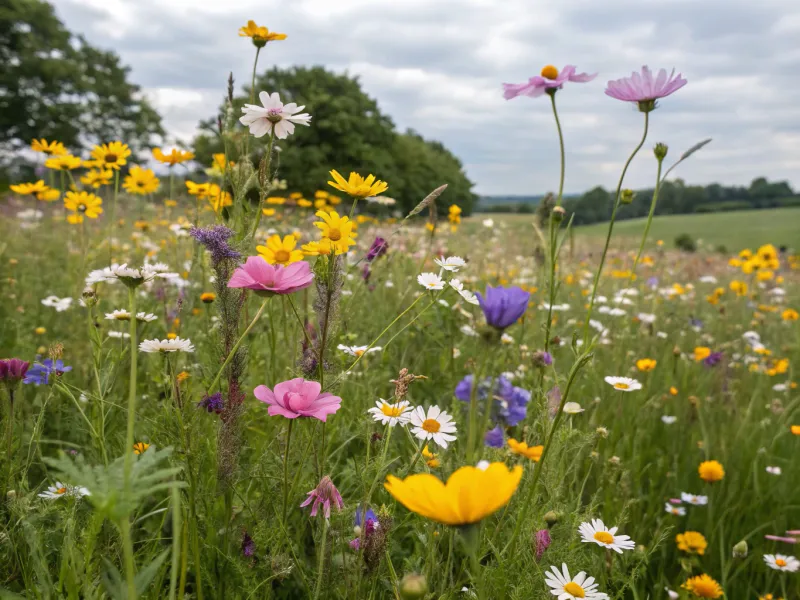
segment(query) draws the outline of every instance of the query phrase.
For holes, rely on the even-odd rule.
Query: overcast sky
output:
[[[254,48],[236,33],[250,19],[289,36],[285,41],[269,44],[261,59],[261,67],[322,64],[331,69],[359,75],[364,88],[401,129],[412,128],[428,138],[440,140],[461,159],[479,194],[539,194],[558,187],[558,139],[547,98],[503,100],[501,83],[526,81],[546,64],[575,64],[580,72],[600,73],[592,83],[567,85],[557,96],[567,144],[567,193],[579,193],[598,184],[614,188],[624,160],[640,138],[643,118],[632,106],[604,96],[605,83],[646,65],[679,70],[690,82],[653,112],[647,150],[657,141],[668,143],[672,158],[706,136],[715,140],[676,172],[688,182],[743,184],[760,175],[800,184],[800,4],[797,0],[276,0],[55,0],[56,12],[72,31],[84,34],[93,44],[117,51],[164,118],[165,127],[173,137],[190,141],[198,121],[213,114],[223,95],[229,70],[241,84],[249,80]],[[627,183],[632,187],[652,186],[656,161],[648,150],[633,163]]]

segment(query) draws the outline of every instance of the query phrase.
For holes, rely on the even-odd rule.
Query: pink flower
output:
[[[764,538],[773,541],[778,541],[793,544],[799,543],[797,539],[793,537],[787,537],[771,535],[765,535]]]
[[[244,264],[235,270],[228,284],[229,288],[244,288],[254,290],[259,295],[288,294],[308,287],[313,282],[313,275],[307,262],[303,261],[293,263],[287,266],[279,265],[271,265],[259,256],[249,256]]]
[[[339,512],[344,506],[342,498],[329,476],[325,475],[320,481],[317,487],[308,493],[308,498],[299,507],[305,507],[313,502],[310,516],[314,518],[317,514],[319,506],[322,505],[325,518],[330,519],[331,507],[332,503]]]
[[[328,415],[336,413],[340,407],[342,399],[329,393],[320,393],[321,387],[319,382],[307,381],[302,378],[297,378],[276,384],[274,391],[263,385],[256,387],[254,393],[257,399],[270,405],[267,412],[271,416],[279,415],[292,419],[303,416],[316,418],[325,422]]]
[[[656,100],[670,95],[688,83],[679,73],[676,78],[674,68],[669,77],[665,69],[660,69],[655,79],[647,66],[643,66],[641,72],[633,72],[631,76],[608,82],[605,94],[613,98],[624,101],[638,103],[641,112],[649,112],[656,107]]]
[[[503,84],[505,99],[509,100],[522,95],[532,97],[536,97],[540,96],[546,92],[553,93],[562,87],[565,82],[588,82],[594,79],[597,74],[590,75],[586,73],[576,74],[576,67],[572,65],[568,65],[559,73],[556,67],[549,65],[543,68],[540,75],[530,78],[527,83],[517,84]]]

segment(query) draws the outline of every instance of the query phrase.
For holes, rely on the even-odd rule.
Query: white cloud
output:
[[[673,157],[701,139],[712,136],[715,141],[675,173],[689,182],[745,185],[758,175],[800,183],[796,175],[800,161],[799,50],[800,17],[795,0],[657,0],[504,0],[297,0],[288,3],[275,0],[56,0],[56,11],[73,31],[85,34],[93,44],[115,49],[164,118],[165,125],[173,136],[189,140],[199,120],[213,115],[224,94],[228,71],[233,71],[238,86],[249,80],[253,50],[248,40],[237,37],[237,28],[251,18],[289,36],[286,41],[269,45],[262,54],[261,67],[318,64],[359,75],[365,89],[402,129],[409,127],[430,138],[439,139],[461,158],[479,193],[542,193],[557,187],[558,151],[555,129],[547,98],[502,100],[500,83],[525,81],[545,64],[576,64],[579,71],[600,72],[595,82],[567,85],[557,96],[568,152],[566,192],[577,193],[599,184],[613,188],[623,162],[641,135],[642,117],[634,108],[604,96],[604,81],[624,76],[643,65],[678,69],[690,82],[653,112],[646,150],[632,164],[627,186],[652,186],[656,166],[649,148],[657,141],[668,143]]]

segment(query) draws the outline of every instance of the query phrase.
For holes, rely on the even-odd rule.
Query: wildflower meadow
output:
[[[596,75],[588,65],[538,66],[526,83],[497,83],[497,94],[547,116],[561,168],[546,185],[556,190],[551,201],[524,218],[472,215],[446,183],[421,193],[410,210],[393,200],[393,181],[375,165],[352,173],[327,165],[314,193],[295,191],[309,183],[285,178],[281,164],[299,130],[318,127],[317,107],[255,84],[274,44],[291,44],[291,36],[250,21],[239,30],[243,52],[253,53],[253,72],[241,74],[248,102],[236,104],[232,79],[213,135],[219,149],[196,176],[194,150],[159,146],[137,156],[124,136],[97,139],[90,153],[72,150],[59,139],[35,138],[24,151],[36,155],[38,176],[14,182],[0,200],[0,392],[4,459],[0,464],[0,598],[381,599],[800,599],[800,392],[794,367],[800,360],[800,255],[776,242],[683,253],[651,235],[661,185],[711,142],[698,130],[696,146],[676,149],[647,131],[690,82],[673,69],[620,64],[619,73]],[[640,130],[616,156],[619,178],[602,237],[584,237],[563,202],[571,153],[560,124],[578,115],[560,109],[560,98],[601,95]],[[634,200],[625,178],[634,157],[648,156],[654,188],[650,211],[633,238],[614,235],[617,211]]]

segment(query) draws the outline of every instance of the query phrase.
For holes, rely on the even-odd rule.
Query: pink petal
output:
[[[299,381],[298,390],[305,396],[309,397],[313,399],[317,399],[320,397],[328,396],[331,394],[323,394],[323,396],[320,396],[321,386],[320,382],[300,379]]]
[[[283,416],[290,419],[293,419],[302,416],[298,413],[290,410],[279,405],[275,404],[276,405],[270,405],[268,409],[268,416]]]
[[[268,404],[277,404],[276,398],[271,389],[264,385],[260,385],[255,388],[253,393],[257,399]]]

